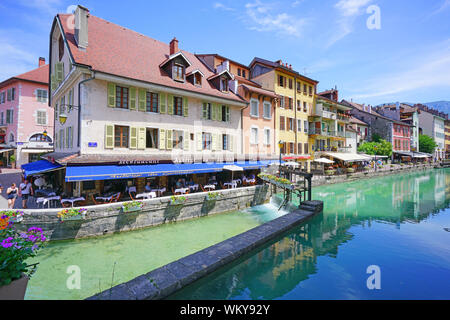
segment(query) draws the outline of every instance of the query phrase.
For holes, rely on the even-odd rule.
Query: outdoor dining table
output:
[[[250,183],[254,183],[257,181],[254,179],[249,179],[244,177],[243,180],[245,182]]]
[[[114,193],[112,194],[108,194],[101,196],[96,197],[96,200],[101,200],[105,202],[110,201],[111,201],[113,197],[117,196],[118,193]]]
[[[197,191],[199,186],[197,185],[199,184],[196,184],[188,186],[190,190],[195,191]]]
[[[215,185],[213,184],[209,184],[211,185],[206,185],[202,188],[209,190],[215,190]]]
[[[45,197],[57,196],[56,195],[56,194],[54,190],[52,189],[37,189],[36,191],[35,189],[35,194],[38,195],[40,194],[41,195]]]
[[[136,198],[145,198],[147,199],[156,198],[156,192],[146,192],[148,193],[144,193],[138,194],[137,193]]]
[[[239,179],[235,179],[231,181],[239,184],[242,184],[242,180],[238,178]]]
[[[232,188],[237,188],[237,183],[235,182],[226,182],[228,183],[224,183],[224,185],[225,187],[230,186]]]
[[[151,192],[157,192],[155,193],[160,195],[159,196],[166,191],[166,188],[164,187],[160,188],[151,189]]]
[[[50,208],[51,201],[61,200],[61,197],[59,196],[52,196],[50,197],[40,197],[36,199],[36,203],[38,204],[42,203],[43,208],[48,202],[48,208]]]
[[[175,194],[179,193],[184,194],[190,189],[188,188],[178,188],[180,189],[175,189],[174,192]]]
[[[85,201],[85,198],[83,197],[71,197],[73,198],[69,198],[61,199],[61,204],[65,202],[70,202],[72,207],[73,207],[74,202],[81,201]]]

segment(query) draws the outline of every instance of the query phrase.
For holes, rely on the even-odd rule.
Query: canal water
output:
[[[83,299],[122,283],[190,254],[220,242],[280,216],[287,212],[279,211],[271,203],[242,211],[220,214],[174,223],[170,223],[154,227],[107,236],[85,239],[51,242],[39,252],[38,256],[32,259],[29,263],[39,262],[37,270],[29,282],[26,293],[25,299]]]
[[[443,228],[450,228],[450,213],[447,208],[450,202],[450,169],[393,176],[314,188],[314,199],[324,200],[324,212],[257,251],[253,252],[173,295],[171,299],[376,299],[450,298],[450,233]],[[243,211],[221,214],[98,238],[51,242],[32,262],[40,262],[37,271],[28,284],[26,299],[82,299],[126,281],[278,217],[286,212],[278,212],[276,203],[256,207]],[[371,265],[379,266],[381,274],[381,290],[369,290],[366,285],[367,269]],[[79,289],[77,282],[79,270]]]
[[[405,174],[315,188],[313,198],[324,200],[324,212],[263,247],[174,294],[168,299],[450,299],[450,169],[440,169],[419,173]]]

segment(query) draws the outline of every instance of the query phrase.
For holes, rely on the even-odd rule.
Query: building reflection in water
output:
[[[371,228],[373,221],[391,224],[400,228],[403,223],[417,223],[447,207],[450,202],[450,175],[441,170],[430,174],[409,174],[355,182],[339,186],[333,185],[316,188],[314,198],[324,200],[324,213],[313,218],[306,223],[293,229],[289,234],[268,244],[257,252],[244,257],[215,273],[195,283],[186,289],[189,294],[189,299],[208,299],[209,294],[216,299],[276,299],[291,291],[304,280],[317,273],[317,259],[321,256],[336,257],[341,245],[352,240],[355,236],[348,230],[357,224],[363,228]],[[170,298],[186,298],[186,294],[182,291]]]

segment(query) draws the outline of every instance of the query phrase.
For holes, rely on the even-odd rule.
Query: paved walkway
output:
[[[0,209],[8,209],[7,196],[6,192],[9,186],[10,187],[13,182],[19,187],[21,180],[21,174],[22,174],[20,169],[2,169],[2,173],[0,175],[0,183],[4,189],[0,195]],[[28,208],[31,209],[38,208],[34,197],[29,197],[28,202]],[[20,196],[16,200],[14,208],[17,209],[22,209],[22,200]]]

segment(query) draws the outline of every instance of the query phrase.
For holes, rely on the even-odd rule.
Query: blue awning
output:
[[[93,166],[67,167],[65,181],[68,182],[78,181],[101,180],[135,178],[190,174],[199,173],[205,173],[218,172],[222,171],[223,165],[222,163],[195,163],[191,164],[166,164],[144,165],[133,165],[121,166],[117,165]]]
[[[251,169],[258,169],[262,167],[268,166],[273,160],[263,160],[261,161],[246,161],[230,163],[203,163],[181,164],[165,164],[143,165],[111,165],[89,166],[79,166],[67,167],[65,181],[68,182],[96,180],[125,179],[153,177],[160,176],[179,175],[203,173],[222,172],[225,165],[235,164],[242,167],[246,170]]]
[[[54,170],[61,168],[62,166],[56,163],[53,163],[46,160],[40,160],[38,161],[37,161],[22,165],[21,167],[24,173],[25,177],[36,174],[41,173],[42,173]]]

